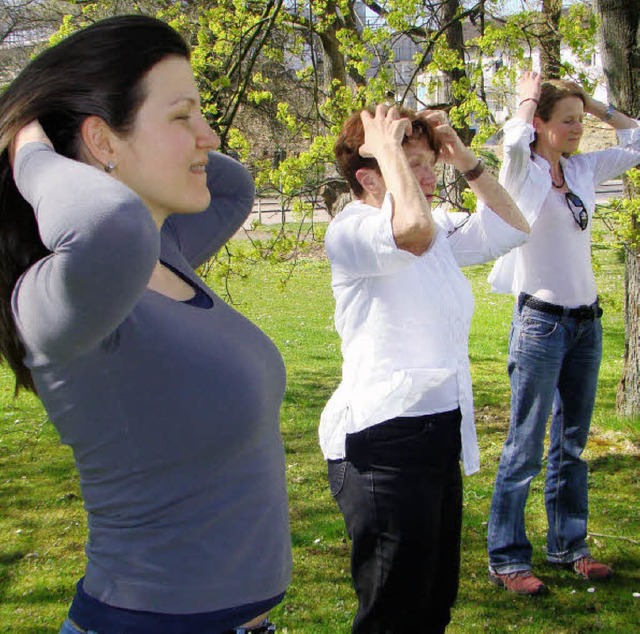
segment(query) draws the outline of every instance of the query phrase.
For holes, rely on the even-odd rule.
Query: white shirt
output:
[[[533,271],[525,270],[535,261],[540,263],[546,255],[538,250],[543,249],[550,253],[546,240],[553,239],[553,228],[549,226],[551,220],[541,212],[547,208],[547,200],[552,187],[549,162],[532,152],[529,145],[534,139],[534,126],[519,118],[513,118],[504,125],[504,157],[499,180],[517,203],[532,228],[528,244],[511,251],[496,262],[488,278],[494,292],[519,294],[523,290],[544,300],[570,307],[594,302],[596,293],[590,254],[590,230],[596,203],[596,186],[623,173],[640,162],[640,127],[617,131],[620,145],[601,151],[572,155],[569,159],[561,158],[561,164],[567,185],[584,203],[589,216],[589,228],[582,233],[569,214],[569,224],[573,223],[576,231],[584,235],[571,234],[581,246],[574,244],[571,248],[576,259],[570,260],[567,253],[559,253],[567,247],[561,236],[554,237],[560,242],[551,256],[559,268],[548,267],[546,272],[534,273],[541,277],[532,283]],[[574,279],[575,289],[557,287],[557,277],[567,274],[570,265],[586,273],[585,280]],[[531,291],[537,284],[541,293]]]
[[[587,227],[584,231],[578,226],[567,203],[565,193],[553,189],[549,191],[527,243],[519,248],[518,265],[515,272],[514,288],[554,304],[570,307],[592,304],[597,298],[597,290],[591,262],[590,242],[592,221],[590,217]]]
[[[437,209],[432,213],[438,228],[431,248],[419,257],[396,247],[391,224],[392,201],[388,193],[381,209],[357,201],[348,205],[330,224],[325,239],[325,247],[331,263],[333,292],[336,301],[335,324],[342,341],[343,366],[341,383],[322,413],[319,432],[321,448],[326,459],[344,458],[346,435],[408,413],[415,415],[444,411],[460,406],[462,413],[463,462],[467,475],[479,470],[479,457],[474,424],[471,382],[467,345],[473,305],[471,288],[459,267],[493,259],[526,240],[526,234],[510,226],[483,205],[456,232],[454,223],[465,218],[465,214],[451,214]]]

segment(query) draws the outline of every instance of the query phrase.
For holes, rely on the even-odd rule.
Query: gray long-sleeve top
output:
[[[53,253],[31,267],[19,280],[13,293],[13,312],[39,396],[62,441],[71,446],[79,472],[89,528],[84,589],[95,598],[117,607],[175,614],[213,611],[274,597],[285,590],[290,576],[291,561],[283,447],[279,427],[279,412],[286,383],[281,354],[262,332],[203,285],[193,270],[228,241],[250,211],[255,190],[249,173],[237,161],[212,152],[207,170],[212,201],[205,213],[169,216],[159,234],[144,204],[134,192],[98,169],[61,157],[43,143],[31,143],[18,152],[14,173],[20,192],[34,208],[43,243]],[[158,257],[185,275],[214,299],[214,307],[207,309],[176,301],[146,287]]]

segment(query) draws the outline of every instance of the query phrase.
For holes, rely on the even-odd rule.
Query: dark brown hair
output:
[[[340,173],[347,181],[354,195],[359,198],[363,193],[363,189],[356,177],[356,172],[362,168],[368,168],[380,171],[377,161],[370,157],[362,157],[359,153],[359,148],[364,144],[364,127],[360,116],[362,111],[358,111],[353,113],[346,119],[334,145],[337,167]],[[437,160],[440,150],[440,145],[436,137],[433,126],[423,119],[418,117],[418,113],[410,109],[400,108],[399,113],[401,117],[410,119],[413,130],[411,137],[405,136],[402,144],[413,143],[425,139],[430,149],[433,150]],[[373,109],[367,109],[372,115],[376,115]]]

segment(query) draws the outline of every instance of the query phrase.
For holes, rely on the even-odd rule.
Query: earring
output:
[[[104,167],[104,171],[108,173],[110,173],[114,171],[116,166],[115,167],[115,163],[113,161],[109,161]]]

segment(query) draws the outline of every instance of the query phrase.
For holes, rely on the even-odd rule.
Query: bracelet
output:
[[[462,175],[468,183],[475,180],[485,171],[485,166],[484,161],[480,158],[472,169],[466,172],[463,172]]]
[[[539,102],[538,99],[534,98],[525,98],[519,102],[518,107],[522,106],[525,103],[529,101],[532,101],[536,103],[536,105],[540,103]]]
[[[609,122],[612,118],[615,113],[616,113],[616,109],[610,104],[609,104],[606,109],[605,113],[602,117],[602,121],[607,122]]]

